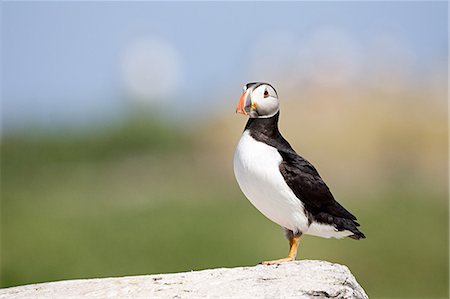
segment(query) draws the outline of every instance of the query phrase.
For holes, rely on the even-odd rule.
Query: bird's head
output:
[[[279,110],[279,101],[278,96],[276,91],[270,84],[266,83],[259,83],[249,83],[245,85],[243,89],[243,93],[236,108],[236,112],[241,114],[248,115],[252,118],[268,118],[274,116]]]

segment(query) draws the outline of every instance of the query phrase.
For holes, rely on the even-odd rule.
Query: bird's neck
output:
[[[278,127],[279,113],[278,111],[274,116],[267,118],[249,118],[249,119],[244,130],[248,130],[252,133],[260,134],[270,138],[272,137],[279,136],[280,134]]]

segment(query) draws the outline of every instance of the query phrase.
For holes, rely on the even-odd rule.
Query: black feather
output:
[[[317,170],[310,162],[298,155],[287,141],[283,137],[278,129],[279,111],[275,116],[268,118],[250,118],[245,128],[255,140],[265,143],[277,149],[283,160],[279,167],[281,173],[287,184],[292,190],[298,199],[302,201],[310,221],[333,225],[340,231],[347,230],[355,234],[349,237],[356,239],[365,238],[364,234],[359,231],[357,227],[360,225],[356,222],[357,218],[336,201],[328,187],[320,176]]]

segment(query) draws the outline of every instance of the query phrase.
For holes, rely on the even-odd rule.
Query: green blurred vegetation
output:
[[[2,287],[65,279],[132,275],[184,271],[216,267],[230,267],[256,264],[260,261],[285,256],[288,246],[279,227],[266,219],[240,193],[231,170],[231,156],[215,156],[227,167],[218,166],[203,154],[208,141],[198,139],[195,130],[172,127],[157,121],[145,121],[140,119],[100,130],[69,134],[18,134],[4,137],[1,146],[2,221],[1,280]],[[340,201],[357,215],[368,238],[363,241],[326,239],[307,236],[303,238],[299,252],[299,259],[322,259],[347,265],[371,297],[444,298],[448,296],[448,203],[445,194],[421,188],[408,191],[384,188],[383,191],[365,190],[371,198],[348,198]]]

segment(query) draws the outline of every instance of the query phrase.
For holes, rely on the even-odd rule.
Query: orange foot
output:
[[[296,256],[298,244],[300,239],[300,235],[292,235],[289,239],[290,246],[290,250],[288,256],[288,257],[276,260],[266,261],[265,261],[260,264],[267,265],[272,265],[281,263],[285,262],[294,261]]]
[[[260,264],[267,265],[272,265],[281,263],[286,262],[292,261],[296,258],[292,257],[288,257],[284,258],[275,260],[268,261],[264,261]]]

